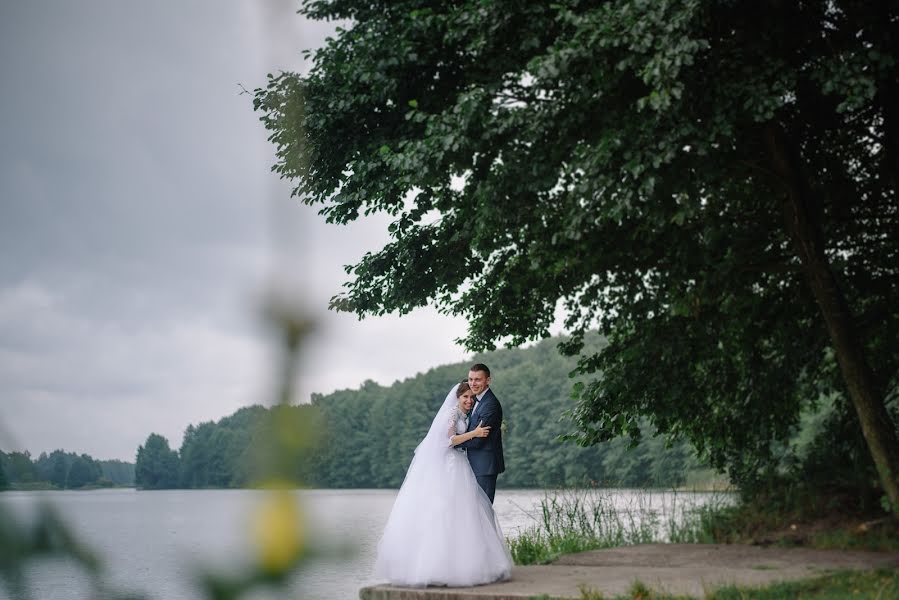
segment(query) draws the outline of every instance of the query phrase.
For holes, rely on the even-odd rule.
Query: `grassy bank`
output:
[[[521,531],[519,535],[508,540],[515,564],[546,564],[562,555],[590,550],[656,542],[707,543],[715,541],[709,535],[709,519],[734,503],[733,494],[715,493],[704,496],[701,503],[694,496],[672,491],[640,490],[625,495],[619,490],[613,491],[597,489],[569,489],[546,493],[532,527]]]
[[[790,512],[779,507],[737,504],[734,494],[714,493],[702,496],[701,501],[694,495],[646,490],[631,493],[623,503],[621,493],[595,489],[549,491],[542,500],[534,525],[508,541],[515,563],[520,565],[549,563],[562,555],[590,550],[646,543],[748,543],[766,545],[875,550],[899,550],[899,520],[835,512],[824,514],[793,508]]]
[[[701,508],[689,516],[689,524],[685,527],[696,539],[682,540],[687,541],[809,547],[825,549],[853,549],[878,551],[899,550],[899,520],[885,515],[858,514],[836,511],[822,513],[808,510],[786,510],[755,504]]]

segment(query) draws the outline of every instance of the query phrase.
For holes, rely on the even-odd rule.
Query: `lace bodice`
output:
[[[449,438],[448,443],[450,446],[452,436],[466,432],[468,427],[468,417],[457,408],[456,406],[451,413],[448,425],[447,436]]]
[[[459,434],[465,433],[467,431],[468,423],[468,419],[464,416],[456,421],[456,433]]]

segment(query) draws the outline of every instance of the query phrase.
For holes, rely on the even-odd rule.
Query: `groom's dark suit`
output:
[[[492,503],[494,499],[497,476],[505,470],[502,442],[501,426],[503,418],[501,405],[489,387],[481,399],[474,408],[470,416],[467,431],[473,431],[481,421],[484,426],[491,426],[489,436],[483,438],[476,437],[456,446],[467,450],[467,456],[478,483],[487,495]]]

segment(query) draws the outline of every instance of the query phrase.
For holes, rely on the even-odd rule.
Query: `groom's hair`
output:
[[[480,371],[485,373],[486,377],[490,378],[490,371],[488,367],[484,364],[480,363],[477,363],[470,367],[470,371]]]

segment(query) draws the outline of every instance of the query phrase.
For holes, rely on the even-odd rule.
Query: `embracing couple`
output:
[[[467,378],[451,389],[434,419],[427,434],[417,448],[378,545],[375,573],[395,585],[412,586],[442,585],[447,586],[472,586],[510,578],[511,557],[492,507],[498,474],[505,470],[502,443],[502,407],[490,387],[490,372],[485,364],[472,365]]]

